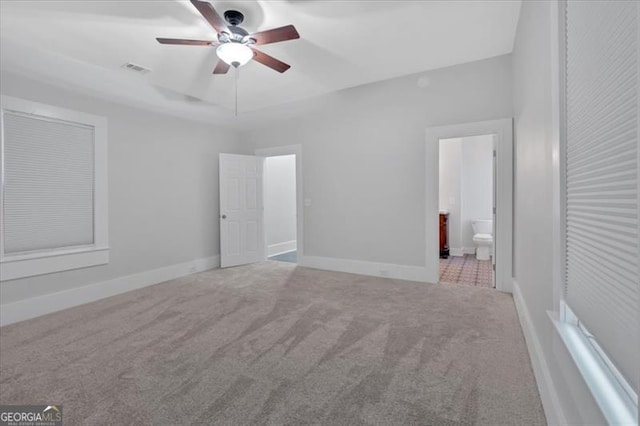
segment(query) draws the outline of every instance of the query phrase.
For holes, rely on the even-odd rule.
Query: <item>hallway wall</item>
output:
[[[297,224],[296,217],[296,159],[295,155],[266,157],[264,167],[264,222],[268,256],[295,250],[296,246],[296,228]]]

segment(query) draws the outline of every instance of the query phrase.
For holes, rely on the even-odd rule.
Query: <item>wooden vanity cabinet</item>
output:
[[[449,213],[441,212],[439,214],[439,248],[440,258],[448,259],[449,255],[448,230],[448,221]]]

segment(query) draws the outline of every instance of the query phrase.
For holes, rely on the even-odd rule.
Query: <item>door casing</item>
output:
[[[512,293],[513,278],[513,118],[431,127],[426,129],[425,150],[425,246],[427,281],[434,283],[439,281],[438,199],[439,187],[439,140],[491,134],[495,135],[496,165],[495,194],[496,213],[494,247],[496,263],[496,269],[494,273],[496,290]]]

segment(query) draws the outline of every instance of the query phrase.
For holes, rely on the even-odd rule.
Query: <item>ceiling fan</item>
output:
[[[299,34],[293,25],[289,25],[273,29],[250,34],[244,29],[238,26],[243,22],[244,16],[241,12],[234,10],[229,10],[224,13],[224,20],[208,1],[190,0],[191,2],[217,33],[217,41],[164,38],[155,39],[161,44],[203,46],[217,46],[216,52],[220,60],[213,70],[213,74],[226,74],[231,65],[237,68],[244,65],[252,59],[281,73],[287,71],[291,66],[275,58],[256,49],[256,46],[300,38]]]

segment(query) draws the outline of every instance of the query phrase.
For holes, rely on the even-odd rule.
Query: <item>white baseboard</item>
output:
[[[450,248],[450,255],[453,256],[463,256],[464,252],[462,248]]]
[[[475,248],[461,247],[463,248],[450,248],[450,255],[453,256],[462,256],[465,254],[475,254]]]
[[[543,352],[541,343],[536,333],[527,307],[517,282],[513,280],[513,297],[520,323],[525,339],[529,354],[546,418],[549,425],[567,425],[566,417],[560,404],[560,400]]]
[[[294,239],[293,241],[289,241],[270,245],[267,247],[267,251],[268,257],[290,252],[297,250],[297,243]]]
[[[177,278],[194,273],[218,267],[220,263],[219,255],[208,258],[204,258],[121,277],[80,287],[0,305],[0,326],[6,325],[84,304],[112,296]]]
[[[423,282],[437,282],[437,272],[435,281],[429,280],[429,274],[426,268],[422,266],[413,266],[382,263],[355,260],[332,258],[313,256],[301,256],[298,261],[298,265],[301,266],[319,269],[357,274]]]

